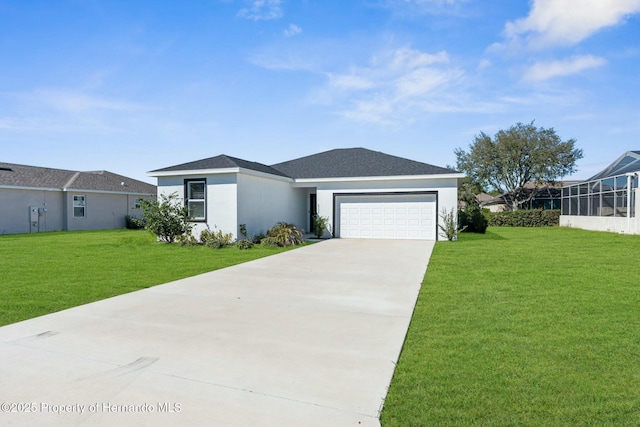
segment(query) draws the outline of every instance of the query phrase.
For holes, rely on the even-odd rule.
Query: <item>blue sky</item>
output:
[[[480,131],[492,134],[519,122],[554,128],[562,139],[575,138],[584,155],[573,178],[588,178],[628,150],[640,150],[640,0],[520,0],[491,2],[476,0],[211,0],[170,1],[156,0],[0,0],[0,161],[78,170],[107,170],[154,183],[146,171],[220,154],[271,164],[335,148],[364,147],[441,166],[455,164],[454,148],[468,146]]]

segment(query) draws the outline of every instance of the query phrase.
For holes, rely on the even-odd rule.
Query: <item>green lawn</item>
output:
[[[405,344],[381,416],[382,426],[608,426],[640,425],[640,237],[560,228],[490,228],[486,235],[463,234],[458,242],[437,243],[423,284]]]
[[[284,251],[280,248],[256,246],[248,250],[239,250],[233,247],[216,250],[204,247],[184,247],[156,242],[155,237],[145,231],[121,230],[69,232],[0,236],[0,326],[11,323],[125,293],[214,270]]]

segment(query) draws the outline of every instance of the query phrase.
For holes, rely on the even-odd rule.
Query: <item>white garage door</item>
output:
[[[336,237],[349,238],[411,239],[419,239],[436,240],[436,196],[432,194],[395,194],[393,195],[348,195],[336,197],[336,222],[337,226]]]

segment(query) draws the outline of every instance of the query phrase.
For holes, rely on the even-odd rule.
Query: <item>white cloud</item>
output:
[[[23,132],[28,131],[39,132],[46,131],[75,133],[88,130],[109,131],[121,128],[124,123],[138,118],[148,112],[154,109],[152,108],[122,100],[108,98],[73,89],[47,88],[42,88],[24,92],[2,93],[4,109],[0,109],[0,129]]]
[[[316,100],[330,104],[343,104],[347,106],[341,109],[340,114],[351,120],[388,124],[398,120],[411,120],[411,111],[424,111],[426,107],[432,111],[439,102],[438,98],[451,83],[462,78],[463,73],[449,65],[449,55],[444,51],[433,54],[406,47],[385,51],[373,56],[368,65],[363,67],[353,67],[343,72],[327,73],[328,79],[327,84],[316,96]],[[442,108],[450,111],[450,105]]]
[[[381,0],[380,4],[396,13],[404,15],[427,14],[444,14],[457,13],[460,9],[461,5],[468,2],[470,0]]]
[[[602,58],[589,55],[582,55],[572,57],[566,60],[562,60],[539,62],[528,68],[523,75],[523,80],[533,82],[546,80],[556,77],[560,77],[578,73],[583,70],[602,66],[606,64],[606,60]]]
[[[255,0],[250,2],[249,6],[241,9],[238,13],[238,16],[248,19],[256,20],[268,20],[281,18],[283,14],[281,5],[283,0]]]
[[[23,99],[29,98],[31,101],[46,105],[56,110],[74,113],[80,113],[99,110],[121,111],[123,112],[136,110],[140,107],[135,104],[86,94],[81,92],[56,89],[40,89],[28,94],[22,94]]]
[[[291,37],[300,34],[303,30],[298,26],[294,24],[290,24],[284,31],[284,35],[287,37]]]
[[[340,90],[364,90],[369,89],[375,86],[375,83],[366,77],[358,75],[354,73],[350,74],[342,74],[334,75],[330,73],[328,75],[329,81],[329,85],[334,88]]]
[[[630,15],[640,12],[640,0],[583,0],[579,2],[563,0],[533,0],[531,10],[528,17],[509,22],[505,26],[505,35],[512,45],[520,45],[523,41],[529,48],[538,49],[551,46],[570,46],[578,43],[604,28],[620,24]]]

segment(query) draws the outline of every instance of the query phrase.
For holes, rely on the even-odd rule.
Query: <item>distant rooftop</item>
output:
[[[137,194],[157,194],[156,186],[107,171],[78,171],[32,166],[0,162],[0,186],[37,188],[70,189],[117,192]]]

